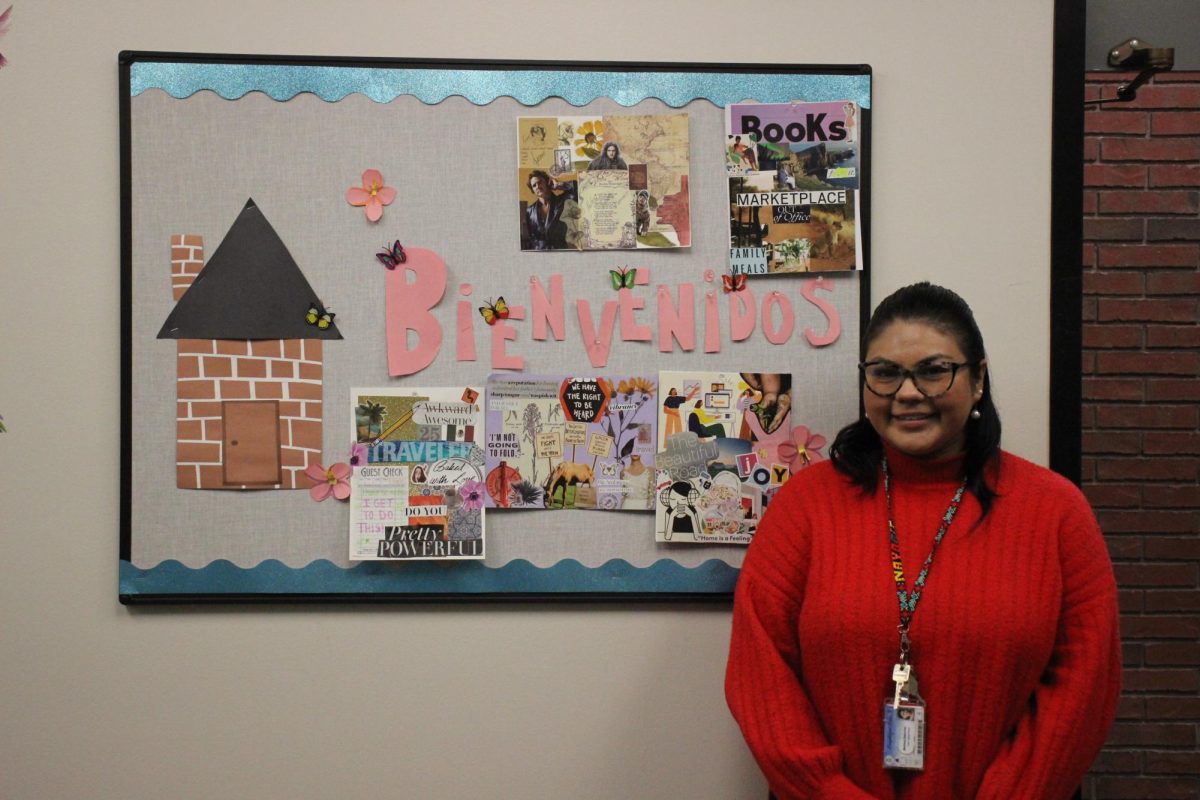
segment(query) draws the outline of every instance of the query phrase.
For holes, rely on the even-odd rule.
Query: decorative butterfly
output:
[[[487,323],[489,325],[494,325],[496,321],[509,318],[509,309],[502,295],[493,305],[489,299],[486,305],[478,308],[479,312]]]
[[[311,303],[306,315],[306,321],[308,325],[314,326],[322,330],[328,329],[331,325],[336,314],[320,308],[316,303]]]
[[[386,267],[390,270],[394,270],[398,264],[402,264],[406,262],[407,256],[402,245],[397,238],[390,247],[385,245],[383,249],[376,254],[377,259]]]
[[[13,6],[10,5],[3,13],[0,13],[0,36],[7,32],[10,23]],[[0,53],[0,69],[8,63],[6,58]]]
[[[723,274],[722,277],[723,291],[727,293],[734,292],[739,292],[745,289],[747,281],[747,273],[739,273],[735,275]]]
[[[610,278],[613,290],[619,290],[623,288],[634,289],[637,269],[626,267],[619,270],[609,270]]]

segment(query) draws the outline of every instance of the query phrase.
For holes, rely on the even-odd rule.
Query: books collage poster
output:
[[[858,105],[850,102],[730,104],[726,109],[726,138],[725,169],[728,180],[731,272],[750,276],[783,273],[857,270],[862,268],[861,234],[858,227],[860,188]]]

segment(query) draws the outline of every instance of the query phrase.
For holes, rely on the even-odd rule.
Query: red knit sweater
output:
[[[891,569],[883,488],[868,496],[824,461],[793,476],[772,503],[747,554],[737,588],[726,689],[729,706],[778,798],[938,800],[1051,800],[1069,798],[1102,745],[1115,714],[1121,671],[1114,576],[1103,539],[1085,498],[1071,483],[1047,470],[1005,452],[991,482],[1000,495],[977,528],[982,509],[969,491],[937,552],[911,627],[912,661],[927,708],[925,770],[919,773],[882,768],[882,714],[898,652],[898,603]],[[889,450],[895,522],[910,589],[930,548],[940,520],[961,478],[962,458],[928,464]]]

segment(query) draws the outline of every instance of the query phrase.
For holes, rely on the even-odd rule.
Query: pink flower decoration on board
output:
[[[459,488],[458,493],[462,500],[463,506],[466,510],[473,511],[479,510],[483,507],[484,501],[484,486],[482,482],[475,480],[468,480]]]
[[[823,435],[812,433],[805,425],[798,425],[792,429],[791,440],[780,444],[778,448],[778,454],[788,465],[790,470],[794,473],[816,461],[820,460],[825,457],[818,450],[827,444],[827,438]]]
[[[310,496],[318,502],[323,501],[331,495],[340,500],[347,500],[351,493],[349,478],[351,474],[351,467],[342,461],[331,465],[328,469],[318,464],[309,465],[305,470],[305,475],[315,482],[310,489]]]
[[[350,187],[346,193],[346,199],[349,204],[358,207],[365,207],[366,218],[372,222],[378,222],[383,213],[383,207],[392,203],[396,195],[396,190],[383,184],[383,175],[377,170],[369,169],[362,173],[362,187]]]
[[[362,443],[354,442],[351,447],[349,462],[351,467],[366,464],[368,459],[368,451],[366,445]]]

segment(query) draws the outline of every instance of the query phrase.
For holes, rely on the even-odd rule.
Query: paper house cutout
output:
[[[284,244],[253,201],[249,200],[206,266],[203,261],[203,243],[199,235],[172,236],[172,285],[176,304],[157,337],[177,339],[177,487],[197,489],[306,489],[312,484],[302,473],[309,464],[321,463],[323,340],[343,338],[334,323],[324,330],[308,323],[305,315],[311,304],[324,308]]]

